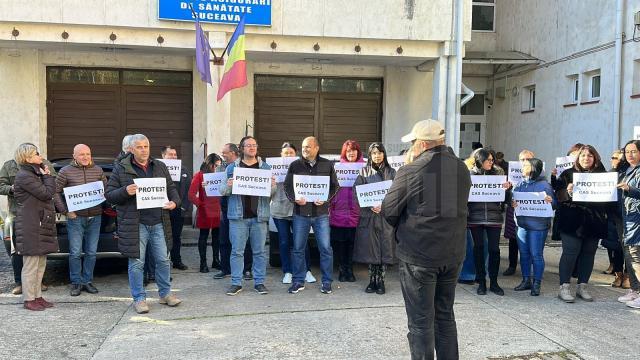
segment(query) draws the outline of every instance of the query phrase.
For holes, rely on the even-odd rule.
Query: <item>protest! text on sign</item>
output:
[[[157,159],[165,163],[173,181],[177,182],[181,181],[181,160],[179,159]]]
[[[503,186],[507,179],[507,176],[495,175],[472,175],[471,178],[472,183],[471,190],[469,194],[469,202],[503,202],[505,199],[505,190]]]
[[[203,174],[203,179],[205,192],[207,196],[222,196],[219,190],[220,186],[227,181],[227,177],[226,172],[216,172],[212,173],[207,173]]]
[[[271,170],[256,169],[239,167],[235,166],[233,174],[233,181],[232,194],[239,195],[261,196],[268,197],[271,195]]]
[[[360,207],[373,207],[380,206],[383,200],[392,184],[392,180],[388,180],[386,181],[378,182],[369,184],[357,185],[356,188],[356,192],[358,200]]]
[[[72,212],[93,207],[100,204],[105,201],[104,192],[104,185],[102,181],[98,181],[76,186],[68,187],[63,189],[64,194],[68,211]]]
[[[137,209],[158,208],[162,208],[169,201],[167,195],[167,187],[165,178],[138,178],[133,180],[137,186],[136,197]]]
[[[545,202],[546,192],[513,192],[513,199],[517,204],[515,211],[516,216],[546,217],[553,217],[553,211],[551,203]]]
[[[557,176],[559,176],[565,170],[573,167],[575,163],[576,158],[573,156],[569,155],[569,156],[560,157],[556,158],[556,162]]]
[[[334,166],[336,172],[336,176],[338,180],[340,187],[352,187],[358,175],[360,170],[367,164],[363,162],[357,163],[335,163]]]
[[[323,201],[327,201],[329,193],[329,176],[295,175],[293,176],[294,186],[295,200],[305,199],[308,202]]]
[[[271,167],[272,175],[276,178],[276,182],[280,183],[284,182],[290,164],[294,161],[298,159],[297,157],[269,157],[265,160]]]
[[[387,159],[391,167],[397,171],[399,168],[405,165],[405,157],[404,155],[400,155],[398,156],[388,156]]]
[[[579,173],[577,172],[573,174],[573,182],[574,186],[573,191],[573,201],[596,202],[608,202],[617,201],[617,186],[618,174],[614,172],[606,173]]]

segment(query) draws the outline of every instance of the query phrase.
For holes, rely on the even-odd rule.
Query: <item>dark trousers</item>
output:
[[[438,267],[424,267],[410,264],[400,261],[399,268],[399,273],[408,321],[409,334],[407,334],[412,360],[434,359],[434,348],[439,360],[459,359],[456,322],[453,308],[455,297],[455,289],[458,276],[461,268],[461,263]]]
[[[607,252],[608,251],[609,260],[614,272],[623,272],[624,270],[624,262],[625,264],[624,254],[622,248],[613,250],[608,249]]]
[[[179,207],[170,212],[170,218],[172,229],[172,247],[170,251],[171,258],[172,264],[177,264],[182,262],[181,257],[181,234],[183,229],[184,223],[184,219],[182,211]]]
[[[560,285],[569,283],[575,265],[577,271],[578,283],[588,283],[593,269],[595,255],[598,247],[598,239],[592,238],[582,238],[578,237],[574,234],[569,234],[561,231],[562,245],[562,254],[560,260],[559,267]]]
[[[510,238],[509,241],[509,268],[516,268],[518,263],[518,256],[519,250],[517,238]]]
[[[332,245],[334,253],[334,260],[338,263],[340,272],[345,272],[347,273],[352,272],[353,262],[354,241],[355,241],[356,228],[331,226],[331,231],[330,233]]]
[[[229,234],[229,221],[226,214],[226,209],[221,210],[221,218],[219,232],[219,245],[220,259],[221,271],[227,274],[231,274],[230,262],[231,252],[231,244]],[[249,242],[247,242],[244,253],[244,267],[243,272],[251,271],[253,260],[253,253]]]
[[[23,264],[23,256],[17,254],[13,254],[12,256],[11,254],[11,260],[14,276],[14,280],[17,285],[21,285],[21,276]]]
[[[489,259],[488,264],[489,277],[493,280],[497,279],[500,262],[500,251],[499,244],[501,229],[500,227],[493,227],[482,225],[470,228],[474,244],[474,257],[476,272],[476,279],[482,280],[486,279],[484,242],[484,236],[486,232],[488,247],[488,255]]]
[[[199,234],[198,245],[198,249],[201,263],[206,264],[206,255],[207,239],[211,233],[211,244],[213,257],[212,266],[214,267],[219,266],[220,262],[219,228],[214,228],[212,229],[200,229]]]

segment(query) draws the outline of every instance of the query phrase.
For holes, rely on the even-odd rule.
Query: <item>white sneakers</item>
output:
[[[283,278],[282,281],[283,284],[291,284],[292,282],[292,274],[290,273],[285,273]]]
[[[316,278],[312,275],[311,271],[307,271],[306,273],[305,280],[306,283],[312,283],[316,282]]]
[[[629,289],[627,293],[625,295],[618,297],[617,301],[625,304],[628,302],[633,301],[638,298],[640,298],[640,294],[637,292],[631,289]]]

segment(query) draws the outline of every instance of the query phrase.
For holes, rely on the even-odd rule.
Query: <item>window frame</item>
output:
[[[474,6],[478,6],[491,7],[493,8],[493,12],[492,29],[490,30],[477,30],[473,29],[473,18],[472,21],[471,28],[472,32],[487,33],[495,33],[496,31],[496,4],[495,0],[491,1],[493,2],[484,2],[472,1],[472,15]]]
[[[602,73],[599,72],[595,73],[589,77],[589,101],[591,101],[600,100],[601,96],[601,74]],[[598,96],[593,96],[594,92],[594,82],[595,78],[598,78]]]

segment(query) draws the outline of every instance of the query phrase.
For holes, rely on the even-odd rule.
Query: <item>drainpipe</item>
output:
[[[613,135],[613,145],[614,149],[620,148],[620,132],[621,118],[620,114],[621,106],[621,92],[622,80],[621,76],[622,66],[622,37],[624,0],[617,0],[616,9],[615,47],[615,57],[614,80],[613,109],[612,127]]]
[[[461,81],[461,86],[463,91],[466,95],[465,97],[461,99],[460,106],[460,108],[470,101],[475,95],[475,93],[463,83]]]
[[[461,106],[459,102],[461,94],[462,74],[462,56],[463,46],[464,26],[463,17],[464,19],[463,8],[463,4],[464,0],[456,0],[456,66],[455,87],[451,90],[455,89],[456,92],[455,97],[456,102],[455,111],[455,122],[454,141],[455,147],[453,147],[455,154],[459,156],[460,130],[460,110]]]

